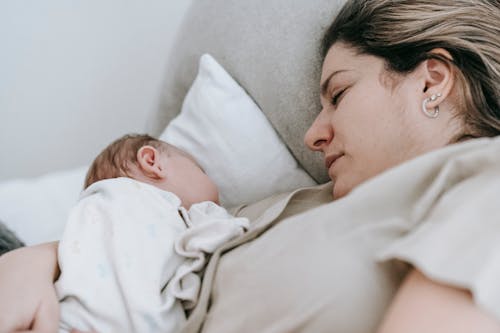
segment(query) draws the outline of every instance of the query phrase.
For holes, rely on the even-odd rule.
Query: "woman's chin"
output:
[[[334,182],[333,189],[333,199],[336,200],[341,198],[345,196],[350,192],[351,188],[339,182]]]

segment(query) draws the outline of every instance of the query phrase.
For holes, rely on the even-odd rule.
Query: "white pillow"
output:
[[[204,55],[200,60],[199,73],[186,97],[180,115],[171,122],[160,138],[192,154],[218,185],[221,196],[221,203],[227,207],[258,200],[275,193],[315,184],[314,180],[300,168],[258,107],[245,92],[210,55]],[[57,240],[61,237],[69,211],[79,198],[88,166],[52,173],[36,178],[17,179],[0,182],[0,220],[28,245]]]
[[[223,206],[230,207],[259,200],[276,193],[288,191],[300,187],[315,185],[315,181],[300,167],[260,109],[231,76],[210,56],[210,55],[206,54],[200,58],[198,75],[185,98],[181,112],[167,127],[159,138],[192,154],[219,188],[221,202]]]
[[[28,245],[57,240],[61,237],[69,211],[77,201],[81,192],[88,166],[52,173],[36,178],[16,179],[0,183],[0,220],[22,240]]]

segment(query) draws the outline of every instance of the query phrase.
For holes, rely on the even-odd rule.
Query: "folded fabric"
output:
[[[180,199],[172,193],[161,190],[151,185],[139,182],[129,178],[116,178],[97,182],[86,189],[76,206],[72,209],[62,238],[60,242],[58,255],[61,274],[55,286],[60,302],[61,324],[61,332],[68,332],[72,327],[84,331],[111,332],[176,332],[185,320],[185,315],[181,304],[165,289],[183,259],[174,252],[174,242],[187,227],[178,212],[181,203]]]
[[[207,262],[205,254],[213,253],[218,247],[235,238],[242,235],[249,227],[249,220],[243,217],[237,218],[232,216],[223,208],[211,202],[202,202],[204,203],[195,204],[187,211],[181,207],[181,212],[185,221],[189,226],[175,243],[175,252],[180,256],[186,259],[180,266],[172,279],[169,291],[178,299],[182,300],[185,309],[192,309],[196,304],[201,283],[201,279],[198,273],[203,269]]]
[[[265,204],[249,205],[238,211],[245,216],[260,216],[245,235],[216,250],[207,266],[197,306],[192,312],[183,333],[206,332],[331,332],[333,327],[344,333],[375,332],[401,283],[411,264],[433,280],[470,291],[478,306],[500,321],[500,212],[498,208],[500,193],[500,138],[471,140],[428,153],[389,170],[361,184],[344,198],[332,201],[332,186],[304,189]]]
[[[60,332],[68,332],[72,327],[83,331],[112,332],[177,332],[186,319],[183,304],[189,309],[196,304],[200,283],[199,273],[206,263],[205,254],[210,253],[225,242],[242,234],[248,226],[247,218],[235,218],[228,214],[225,209],[211,202],[195,203],[188,211],[181,206],[181,200],[173,193],[165,191],[148,184],[122,177],[96,182],[85,190],[76,206],[72,209],[59,248],[58,254],[61,273],[56,288],[60,303],[61,320]]]

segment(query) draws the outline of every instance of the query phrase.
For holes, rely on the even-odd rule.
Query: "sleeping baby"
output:
[[[204,269],[206,253],[211,253],[221,244],[242,234],[248,226],[248,219],[232,217],[218,204],[218,191],[216,186],[190,155],[175,147],[146,135],[126,135],[111,144],[99,154],[89,169],[82,194],[77,204],[71,211],[58,251],[61,274],[55,286],[60,302],[60,332],[69,332],[72,328],[84,331],[111,332],[177,332],[186,320],[186,310],[191,309],[196,303],[200,286],[200,271]]]

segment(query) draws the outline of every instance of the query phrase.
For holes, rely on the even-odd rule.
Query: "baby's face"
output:
[[[215,184],[207,175],[193,158],[188,154],[174,147],[169,147],[168,153],[163,151],[161,154],[162,163],[165,169],[167,178],[159,184],[160,188],[174,193],[180,198],[184,207],[188,208],[194,203],[205,201],[219,202],[218,190]]]

